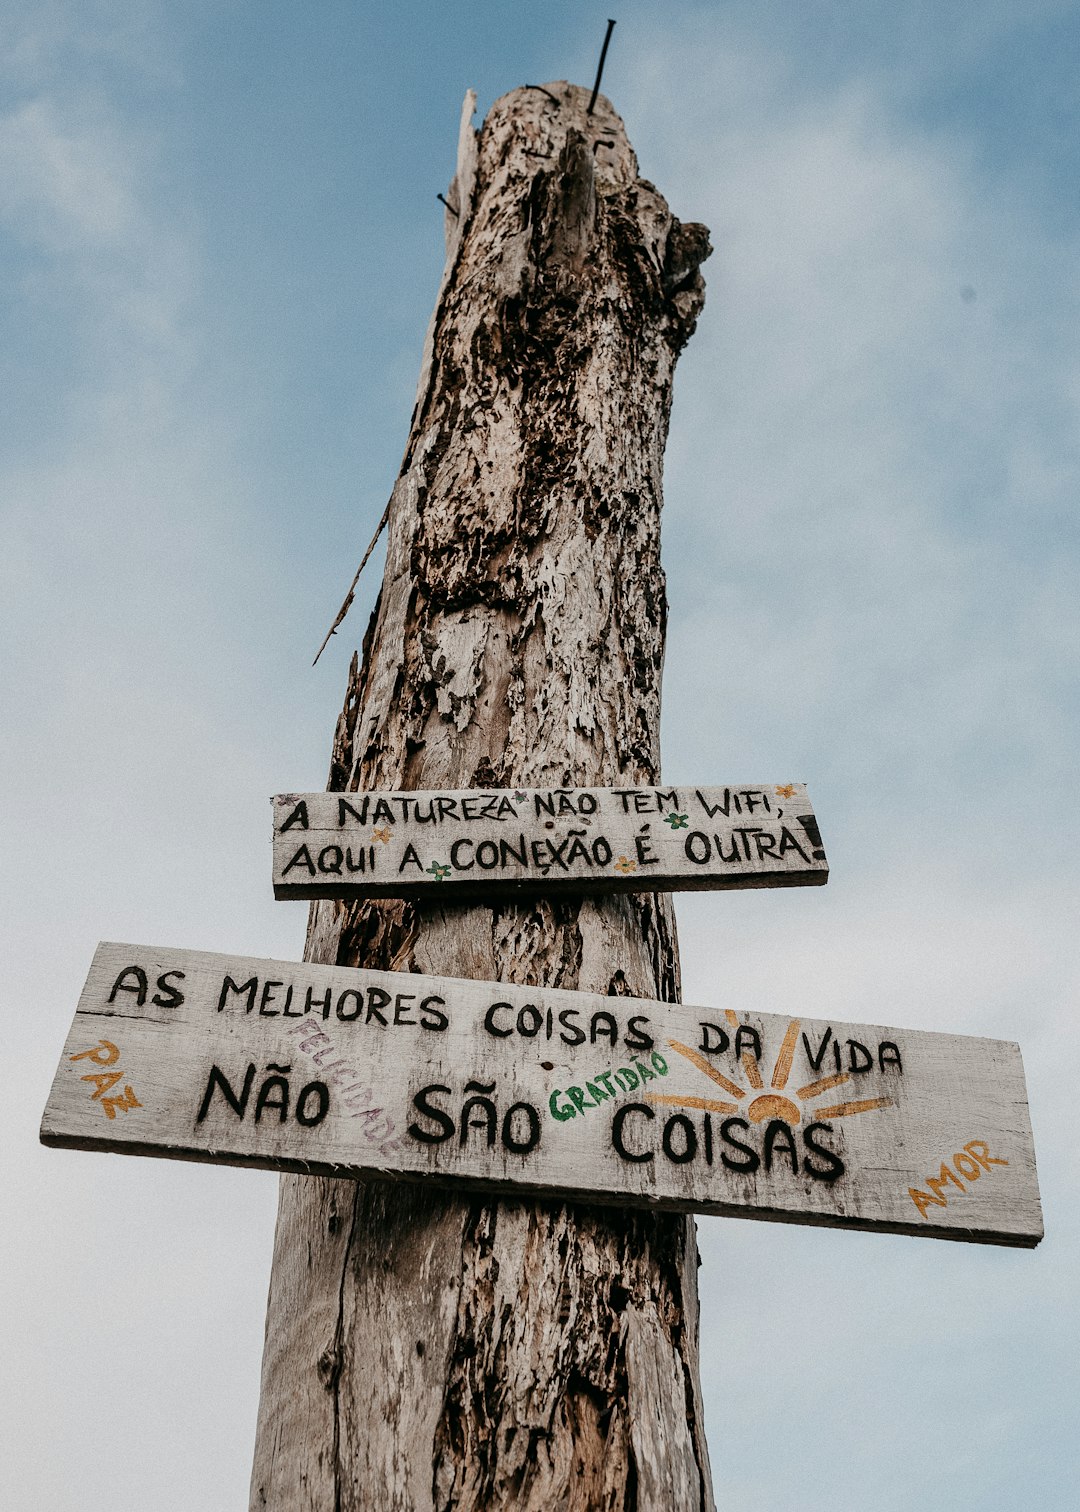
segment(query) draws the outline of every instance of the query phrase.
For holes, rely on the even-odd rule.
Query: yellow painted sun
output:
[[[786,1094],[801,1021],[793,1018],[789,1024],[771,1072],[769,1090],[765,1089],[757,1059],[748,1051],[742,1055],[742,1068],[750,1087],[749,1091],[727,1077],[696,1050],[675,1040],[670,1040],[670,1046],[737,1101],[672,1094],[650,1094],[649,1102],[728,1114],[743,1114],[752,1124],[778,1119],[793,1127],[799,1124],[806,1113],[815,1121],[842,1118],[890,1106],[893,1099],[884,1097],[840,1101],[827,1106],[810,1108],[806,1106],[830,1090],[853,1080],[852,1073],[842,1072],[818,1078]],[[737,1015],[730,1008],[725,1015],[732,1028],[739,1028]],[[760,1093],[744,1107],[740,1103],[752,1093]]]

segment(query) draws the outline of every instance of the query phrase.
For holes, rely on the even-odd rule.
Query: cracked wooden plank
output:
[[[551,896],[560,893],[662,892],[765,886],[820,885],[828,880],[828,867],[817,821],[802,783],[759,786],[589,788],[541,790],[519,788],[449,792],[281,794],[274,799],[273,888],[278,899],[405,897],[481,898]]]
[[[516,1199],[582,1200],[1025,1246],[1042,1238],[1041,1215],[1022,1064],[1016,1045],[993,1040],[661,1003],[630,997],[112,944],[98,947],[50,1096],[40,1134],[45,1144],[360,1178],[391,1178],[494,1191]],[[518,1230],[508,1252],[473,1276],[467,1305],[482,1314],[500,1266],[516,1279],[532,1266],[529,1235]],[[640,1313],[627,1337],[665,1392],[684,1377],[674,1355],[662,1374],[648,1345],[660,1321]],[[340,1373],[345,1335],[340,1318],[334,1336],[318,1359],[320,1378],[333,1391]],[[517,1323],[558,1355],[559,1343],[526,1308]],[[499,1214],[492,1208],[475,1221],[493,1236]]]

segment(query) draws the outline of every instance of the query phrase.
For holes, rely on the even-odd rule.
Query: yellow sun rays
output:
[[[852,1082],[851,1072],[840,1072],[819,1078],[796,1089],[793,1094],[804,1106],[801,1110],[790,1097],[778,1095],[787,1087],[801,1025],[801,1020],[792,1019],[789,1023],[772,1069],[770,1080],[771,1092],[766,1093],[756,1057],[746,1050],[741,1057],[741,1065],[751,1090],[764,1094],[754,1099],[745,1110],[750,1121],[756,1123],[768,1118],[779,1118],[793,1126],[801,1121],[803,1112],[809,1112],[815,1120],[837,1119],[892,1106],[893,1098],[883,1097],[841,1101],[825,1107],[807,1109],[805,1105],[831,1089]],[[732,1097],[741,1101],[751,1093],[725,1076],[698,1051],[678,1041],[670,1040],[670,1046]],[[656,1093],[647,1095],[649,1103],[729,1114],[743,1112],[738,1103],[696,1096]],[[737,1015],[729,1008],[724,1015],[732,1028],[739,1028]]]
[[[737,1099],[747,1095],[745,1090],[727,1078],[713,1066],[697,1051],[673,1039],[670,1043],[672,1048],[685,1057],[708,1077]]]

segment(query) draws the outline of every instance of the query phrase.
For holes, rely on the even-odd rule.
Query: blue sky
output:
[[[1077,3],[731,3],[620,7],[604,82],[642,161],[679,216],[711,226],[707,311],[680,365],[666,476],[665,554],[671,609],[663,733],[667,781],[808,781],[834,868],[828,889],[693,897],[679,902],[686,1000],[1018,1039],[1027,1066],[1048,1236],[1034,1254],[709,1219],[701,1223],[704,1386],[719,1502],[889,1512],[1071,1507],[1078,1473],[1077,1181],[1072,1120],[1077,1044],[1076,817],[1080,159]],[[0,24],[0,574],[6,623],[0,761],[14,810],[3,861],[2,958],[10,1075],[4,1107],[4,1270],[9,1319],[1,1388],[11,1445],[0,1466],[8,1506],[234,1509],[246,1496],[275,1198],[270,1175],[40,1150],[35,1129],[94,943],[109,937],[289,957],[302,951],[304,908],[269,898],[269,794],[321,785],[349,657],[365,626],[382,563],[377,553],[349,621],[315,670],[310,666],[396,477],[442,254],[442,207],[464,89],[477,88],[481,110],[519,82],[591,81],[609,7],[110,0],[10,0]]]

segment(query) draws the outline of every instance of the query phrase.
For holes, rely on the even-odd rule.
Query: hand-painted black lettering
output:
[[[247,1000],[245,1008],[245,1013],[251,1013],[255,1005],[255,1000],[258,987],[258,977],[253,977],[242,985],[238,985],[227,974],[224,978],[216,1010],[220,1012],[226,1008],[228,995],[231,991],[238,999],[247,994]]]
[[[325,847],[319,852],[318,861],[318,869],[321,874],[341,875],[343,867],[344,855],[342,847],[332,844]]]
[[[638,834],[634,839],[637,861],[642,865],[658,864],[659,858],[652,854],[651,847],[651,837]]]
[[[466,871],[473,868],[475,862],[472,854],[474,843],[469,837],[461,837],[453,842],[450,848],[450,864],[453,869],[459,871]],[[468,851],[468,860],[464,859]]]
[[[185,979],[185,972],[174,969],[164,973],[157,978],[156,985],[158,989],[151,1000],[155,1005],[166,1008],[177,1007],[185,1001],[184,994],[168,980],[171,976],[181,981]]]
[[[524,835],[519,833],[517,849],[512,845],[510,841],[504,838],[500,838],[500,866],[505,869],[511,860],[524,868],[528,868],[528,845]]]
[[[728,1154],[726,1150],[721,1151],[721,1163],[729,1170],[751,1174],[757,1171],[760,1165],[760,1157],[754,1149],[737,1138],[735,1132],[749,1133],[750,1125],[744,1118],[733,1117],[724,1120],[720,1126],[720,1135],[724,1143],[732,1149],[738,1151],[745,1158],[738,1160]]]
[[[459,1142],[462,1147],[466,1145],[470,1129],[478,1129],[484,1132],[488,1148],[494,1147],[497,1131],[497,1111],[491,1096],[495,1089],[495,1083],[485,1084],[470,1080],[466,1085],[465,1092],[476,1094],[466,1098],[462,1107],[459,1129]]]
[[[697,1134],[691,1119],[684,1114],[679,1113],[669,1117],[665,1123],[662,1134],[662,1147],[669,1160],[677,1164],[683,1164],[692,1161],[697,1151]],[[676,1140],[676,1130],[680,1137]]]
[[[586,1035],[577,1022],[580,1015],[577,1008],[559,1010],[558,1021],[561,1027],[560,1038],[563,1042],[569,1045],[579,1045],[586,1042]]]
[[[268,980],[264,982],[258,1011],[261,1016],[279,1016],[280,1009],[270,1009],[269,1004],[275,1000],[275,990],[285,984],[281,981]]]
[[[432,1103],[431,1096],[436,1093],[449,1096],[451,1089],[444,1084],[429,1084],[417,1091],[412,1100],[417,1113],[431,1121],[439,1131],[434,1133],[414,1122],[408,1125],[407,1132],[415,1141],[428,1144],[440,1144],[455,1134],[455,1125],[453,1119],[442,1109]]]
[[[812,1122],[805,1127],[802,1135],[805,1148],[808,1153],[804,1154],[803,1163],[803,1170],[816,1180],[831,1183],[844,1173],[845,1164],[840,1155],[819,1142],[818,1135],[822,1133],[833,1134],[832,1124],[820,1122]],[[823,1166],[816,1165],[811,1158],[811,1154],[819,1155],[827,1163]]]
[[[118,992],[130,993],[136,996],[138,1007],[145,1005],[148,988],[148,982],[146,973],[140,966],[129,966],[120,972],[113,985],[107,1002],[112,1004]],[[130,983],[128,977],[133,979]]]
[[[263,1112],[267,1110],[275,1110],[279,1112],[279,1122],[284,1124],[289,1110],[290,1092],[287,1077],[292,1068],[271,1063],[266,1066],[267,1073],[259,1090],[256,1101],[254,1120],[256,1124],[260,1121]]]
[[[589,1033],[590,1043],[595,1044],[601,1037],[606,1038],[613,1047],[618,1039],[618,1025],[616,1019],[611,1013],[600,1009],[591,1016]]]
[[[356,989],[346,989],[339,995],[336,1006],[336,1017],[343,1022],[352,1022],[359,1018],[363,1005],[363,992]],[[346,1010],[345,1005],[350,1002],[355,1005],[351,1012]]]
[[[799,817],[798,821],[805,832],[811,844],[814,860],[823,861],[826,857],[816,816],[810,815],[803,817]]]
[[[280,825],[279,833],[285,833],[295,825],[306,831],[309,827],[308,813],[306,801],[300,800],[294,807],[285,821]]]
[[[519,1101],[509,1107],[503,1117],[501,1128],[501,1136],[504,1147],[512,1153],[522,1155],[529,1154],[541,1141],[541,1125],[539,1113],[535,1107],[527,1102]],[[515,1133],[514,1125],[515,1114],[523,1116],[525,1121],[525,1130],[523,1134]]]
[[[878,1057],[879,1069],[884,1072],[886,1065],[894,1065],[900,1075],[903,1071],[900,1051],[895,1042],[887,1041],[881,1041],[878,1048]]]
[[[415,1002],[417,994],[397,993],[394,1000],[394,1024],[399,1025],[403,1024],[410,1025],[418,1023],[416,1019],[408,1015],[407,1005]]]
[[[286,876],[294,867],[301,866],[313,877],[316,873],[316,867],[307,845],[303,844],[298,849],[294,855],[283,869],[282,876]]]
[[[316,1081],[306,1085],[298,1095],[295,1112],[296,1121],[306,1127],[315,1127],[326,1117],[330,1103],[329,1089],[324,1082]],[[308,1106],[314,1099],[314,1109]]]
[[[860,1074],[873,1068],[873,1056],[867,1047],[860,1042],[849,1038],[847,1041],[849,1061],[849,1071],[854,1074]]]
[[[197,1113],[195,1123],[199,1124],[206,1118],[215,1089],[219,1091],[238,1118],[243,1118],[245,1113],[256,1070],[255,1063],[250,1063],[247,1068],[241,1092],[237,1095],[225,1074],[216,1064],[212,1065],[204,1094]]]
[[[535,1005],[527,1004],[519,1009],[516,1022],[518,1033],[526,1037],[535,1037],[543,1024],[543,1014]]]
[[[449,1022],[448,1015],[441,1010],[445,1007],[445,1000],[438,996],[430,995],[422,1000],[419,1006],[421,1018],[420,1022],[425,1029],[433,1031],[442,1031],[448,1028]]]
[[[695,790],[697,799],[709,817],[714,817],[718,813],[722,813],[725,817],[729,817],[731,809],[731,791],[725,787],[723,800],[714,805],[709,803],[700,790]]]
[[[798,1161],[793,1130],[785,1121],[773,1118],[766,1126],[763,1149],[764,1166],[766,1171],[771,1171],[774,1157],[778,1152],[788,1156],[793,1176],[798,1174]]]
[[[627,1031],[624,1037],[624,1045],[631,1050],[648,1050],[653,1048],[655,1042],[652,1036],[646,1032],[644,1026],[650,1023],[646,1015],[634,1015],[629,1018]]]
[[[367,1005],[364,1023],[369,1025],[373,1020],[383,1027],[387,1027],[387,1020],[383,1015],[382,1010],[390,1005],[391,999],[391,994],[376,986],[372,986],[367,989]]]
[[[697,864],[702,865],[707,863],[711,857],[711,847],[708,836],[704,832],[693,830],[686,835],[684,842],[684,852],[688,859]]]
[[[499,1038],[509,1037],[513,1032],[511,1027],[503,1028],[496,1023],[496,1015],[502,1011],[513,1014],[513,1007],[510,1003],[496,1002],[489,1007],[485,1015],[484,1026],[488,1033]]]
[[[724,1029],[710,1022],[702,1021],[699,1025],[701,1032],[701,1039],[697,1049],[703,1053],[712,1055],[725,1053],[730,1045],[730,1038]]]
[[[632,1163],[645,1163],[654,1160],[654,1154],[651,1150],[639,1152],[628,1147],[625,1136],[625,1126],[631,1114],[639,1114],[651,1122],[656,1116],[654,1110],[646,1104],[638,1103],[629,1103],[621,1106],[615,1113],[612,1120],[611,1137],[613,1147],[618,1155],[625,1160]]]
[[[788,850],[795,850],[802,859],[809,865],[810,857],[791,831],[786,825],[782,825],[781,830],[779,848],[779,855],[781,860]],[[824,859],[824,850],[815,855],[815,859]]]
[[[332,990],[329,986],[321,998],[315,999],[314,990],[310,985],[305,991],[305,1002],[302,1017],[311,1012],[318,1006],[325,1022],[329,1017],[332,1005]]]
[[[809,1041],[804,1031],[801,1036],[803,1045],[806,1056],[812,1070],[816,1072],[820,1070],[825,1053],[832,1035],[831,1027],[827,1027],[815,1054],[811,1049]]]
[[[744,1053],[751,1053],[755,1059],[760,1061],[762,1054],[762,1048],[760,1036],[756,1029],[748,1025],[740,1025],[736,1031],[734,1046],[736,1056],[741,1058]]]
[[[405,848],[402,858],[399,864],[399,874],[405,869],[406,865],[412,865],[422,872],[423,867],[415,847],[412,843],[408,843]]]

